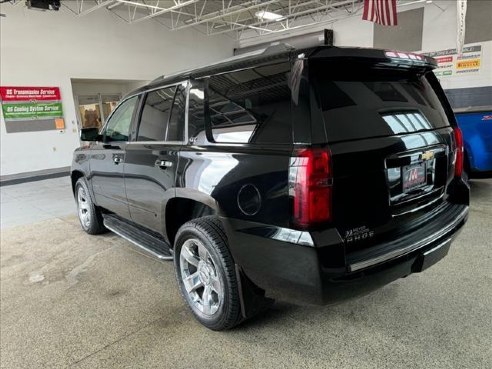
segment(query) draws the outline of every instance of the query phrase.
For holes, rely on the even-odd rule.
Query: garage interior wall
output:
[[[374,35],[373,47],[377,48],[395,50],[415,51],[422,50],[423,31],[424,7],[400,12],[398,15],[398,25],[391,28],[391,32],[388,32],[388,27],[383,25],[375,24],[373,29]]]
[[[374,47],[374,29],[379,27],[370,22],[361,20],[362,10],[355,15],[332,23],[326,23],[290,31],[285,33],[266,35],[262,37],[253,37],[254,31],[244,32],[244,39],[239,42],[238,48],[250,48],[258,43],[262,44],[284,40],[286,42],[291,38],[304,34],[312,34],[317,31],[321,37],[325,28],[332,29],[334,33],[334,46]],[[420,52],[430,52],[456,48],[457,26],[457,7],[455,1],[435,1],[431,3],[419,3],[398,7],[399,14],[403,12],[410,11],[420,8],[424,8],[424,13],[421,50],[414,50]],[[467,75],[441,79],[441,83],[445,89],[454,89],[492,86],[492,41],[489,37],[488,40],[482,40],[482,65],[479,75]],[[469,15],[466,20],[468,29],[473,29],[470,33],[475,34],[475,28],[482,28],[480,35],[490,34],[483,29],[492,27],[492,22],[483,22],[480,10],[475,11],[474,6],[478,6],[482,8],[489,8],[480,0],[471,0],[468,5]],[[384,27],[389,36],[395,30],[391,27]],[[305,19],[309,24],[313,19]]]
[[[361,14],[331,23],[326,23],[278,34],[266,35],[242,40],[238,44],[227,36],[207,37],[192,29],[175,32],[169,32],[160,25],[152,21],[129,25],[116,18],[113,14],[101,9],[85,17],[76,17],[63,8],[58,12],[41,12],[29,10],[22,6],[3,5],[1,9],[8,17],[0,19],[1,35],[1,85],[28,86],[60,86],[67,129],[61,132],[55,130],[31,133],[6,134],[3,118],[1,124],[1,178],[18,173],[65,167],[70,164],[71,153],[78,144],[76,116],[71,79],[151,80],[160,75],[232,56],[234,47],[251,47],[258,43],[267,43],[319,31],[320,37],[324,28],[333,29],[335,46],[374,47],[374,24],[361,20]],[[435,1],[431,4],[419,3],[398,8],[399,13],[424,7],[422,46],[421,52],[429,52],[456,48],[456,3],[452,1]],[[479,43],[482,47],[482,66],[479,74],[459,76],[440,79],[444,88],[453,90],[492,86],[492,40],[484,40]],[[475,0],[469,3],[468,27],[491,27],[491,23],[483,23],[481,19],[473,19],[482,12],[473,10]],[[388,27],[387,32],[392,32],[392,28]]]
[[[208,37],[192,29],[175,32],[170,32],[156,22],[151,21],[130,25],[104,9],[100,9],[84,17],[77,17],[63,7],[57,12],[43,12],[26,9],[23,5],[12,6],[8,3],[1,5],[1,12],[7,15],[0,19],[0,84],[4,86],[59,86],[61,92],[66,129],[62,131],[53,130],[36,132],[6,133],[3,115],[1,119],[1,163],[0,172],[2,180],[19,174],[64,168],[70,165],[73,151],[79,144],[74,100],[71,79],[103,79],[140,81],[151,80],[161,75],[231,57],[235,44],[232,38],[225,36]]]

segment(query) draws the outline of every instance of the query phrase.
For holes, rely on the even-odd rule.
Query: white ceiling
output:
[[[147,21],[157,21],[169,30],[176,31],[191,27],[207,35],[226,34],[238,40],[276,33],[281,33],[322,23],[329,23],[361,13],[363,5],[363,0],[69,0],[62,0],[62,7],[69,10],[78,16],[88,16],[93,12],[102,9],[111,12],[124,21],[131,24]],[[259,18],[256,14],[261,11],[267,11],[283,17],[278,21]],[[422,2],[428,0],[398,0],[399,6]],[[12,0],[13,3],[24,3],[24,0]]]

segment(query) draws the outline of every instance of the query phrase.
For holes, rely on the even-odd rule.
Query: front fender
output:
[[[90,173],[90,155],[88,151],[83,148],[79,148],[74,151],[72,163],[71,168],[72,190],[74,191],[76,182],[78,178],[82,177],[86,178],[87,183],[92,199],[94,199]]]

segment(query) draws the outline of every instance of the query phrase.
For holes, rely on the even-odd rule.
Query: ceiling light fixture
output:
[[[255,15],[258,18],[264,20],[275,21],[279,21],[285,19],[285,17],[279,14],[263,10],[256,12]]]

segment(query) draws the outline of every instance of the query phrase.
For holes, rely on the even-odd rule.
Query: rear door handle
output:
[[[155,166],[162,168],[160,169],[165,169],[173,166],[173,163],[170,161],[162,160],[158,160],[155,162]]]

